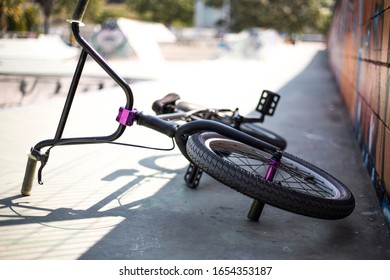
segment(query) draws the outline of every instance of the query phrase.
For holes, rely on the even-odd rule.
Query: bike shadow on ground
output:
[[[158,170],[164,170],[158,176],[169,173],[176,174],[158,192],[144,200],[140,200],[133,204],[123,204],[124,209],[131,209],[121,214],[125,219],[78,258],[81,259],[168,259],[173,260],[192,259],[326,259],[351,258],[351,253],[354,247],[358,242],[344,233],[352,233],[354,229],[350,223],[342,221],[327,221],[301,216],[266,205],[259,222],[252,222],[245,217],[253,200],[224,186],[207,175],[203,176],[198,189],[191,189],[185,186],[183,178],[186,168],[172,169],[155,164],[160,157],[152,157],[139,161],[144,166]],[[141,207],[135,208],[137,204]]]
[[[116,183],[114,182],[119,178],[127,178],[130,180],[124,185],[118,187],[116,191],[103,198],[87,208],[82,210],[78,210],[71,208],[54,208],[40,207],[32,204],[27,197],[20,194],[0,199],[0,209],[10,209],[9,214],[0,214],[0,226],[6,226],[26,224],[45,223],[90,218],[117,216],[123,216],[127,217],[128,213],[123,209],[135,209],[148,204],[149,201],[154,199],[150,196],[143,199],[134,199],[134,201],[123,203],[125,196],[136,186],[142,188],[142,183],[152,182],[159,179],[169,181],[170,176],[179,176],[181,181],[178,187],[188,189],[188,192],[194,192],[194,190],[185,187],[184,178],[184,174],[187,167],[182,167],[174,168],[162,165],[157,162],[163,158],[168,158],[173,155],[158,155],[139,160],[139,165],[149,169],[155,170],[153,174],[145,176],[137,169],[118,169],[102,177],[101,181]],[[116,202],[118,207],[112,207],[107,210],[101,211],[104,207],[112,202]],[[43,215],[26,215],[27,211],[20,210],[33,210],[35,214],[42,212]],[[154,196],[158,196],[166,186],[162,186],[158,192],[154,193]],[[178,156],[177,153],[174,157]]]
[[[139,186],[142,182],[146,180],[150,181],[154,179],[166,178],[165,174],[184,173],[185,168],[172,169],[157,164],[157,160],[166,157],[160,155],[142,159],[138,162],[142,166],[155,170],[154,175],[143,176],[141,172],[137,169],[119,169],[112,172],[101,178],[101,181],[110,182],[114,183],[119,177],[129,178],[129,182],[94,204],[83,210],[77,210],[70,208],[48,208],[32,205],[24,200],[27,198],[21,194],[0,199],[0,209],[9,209],[11,214],[0,214],[0,227],[5,226],[35,223],[45,223],[90,218],[105,217],[127,215],[128,213],[124,212],[123,209],[130,209],[138,207],[147,202],[149,198],[141,199],[126,203],[121,203],[122,199],[127,193],[131,191],[134,186]],[[26,210],[34,210],[36,214],[40,211],[47,214],[42,216],[38,215],[25,215],[21,209]],[[99,211],[113,201],[117,201],[118,206],[104,211]]]
[[[10,215],[0,214],[0,228],[21,225],[37,225],[62,231],[75,232],[82,230],[97,231],[101,228],[91,226],[87,228],[79,225],[78,221],[103,218],[121,218],[121,222],[108,224],[110,231],[98,241],[89,248],[79,248],[82,253],[78,259],[224,259],[229,258],[233,259],[252,258],[259,255],[258,250],[254,250],[253,237],[262,231],[265,239],[273,238],[271,232],[274,227],[271,221],[273,215],[269,216],[272,210],[264,210],[268,217],[261,221],[263,227],[259,228],[256,223],[250,222],[246,219],[246,212],[249,208],[251,199],[229,189],[204,174],[199,189],[191,189],[186,187],[183,179],[186,167],[169,168],[158,163],[161,158],[168,157],[159,155],[140,160],[139,164],[155,171],[153,175],[142,176],[138,169],[117,169],[100,179],[114,185],[119,178],[129,178],[129,182],[123,185],[118,185],[117,190],[85,209],[78,209],[62,207],[56,208],[45,208],[30,204],[23,195],[15,195],[0,200],[0,209],[9,209]],[[161,178],[166,182],[154,193],[144,198],[139,199],[132,197],[136,188],[143,188]],[[289,252],[288,245],[281,252]],[[34,215],[26,215],[31,210]],[[106,205],[112,206],[105,210]],[[235,247],[244,247],[239,250]],[[32,233],[31,238],[35,239]]]
[[[28,202],[18,200],[25,198],[22,194],[0,199],[0,209],[8,208],[13,214],[6,215],[2,214],[0,216],[1,219],[0,226],[8,226],[15,225],[40,223],[41,224],[54,222],[90,218],[117,215],[114,211],[109,211],[103,212],[97,211],[109,202],[114,200],[122,194],[130,190],[136,183],[144,178],[138,176],[137,180],[129,182],[128,184],[123,186],[103,199],[95,203],[95,204],[84,210],[77,210],[70,208],[46,208],[32,205]],[[125,169],[121,170],[118,170],[101,179],[107,181],[112,181],[121,176],[131,176],[140,172],[135,169]],[[46,213],[48,214],[42,216],[38,215],[25,215],[21,210],[33,210],[39,212]],[[141,203],[139,202],[134,202],[134,204]],[[127,205],[130,207],[133,205]],[[5,218],[11,218],[8,220]]]

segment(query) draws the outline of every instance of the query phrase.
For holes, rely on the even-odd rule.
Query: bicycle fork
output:
[[[185,180],[187,185],[191,188],[196,188],[198,185],[203,172],[200,168],[192,163],[190,163],[185,176]],[[274,178],[280,165],[280,161],[282,156],[282,151],[277,150],[273,155],[269,161],[269,165],[264,178],[267,181],[273,181]],[[249,220],[257,222],[259,221],[261,215],[265,205],[265,203],[259,200],[254,199],[248,212],[247,217]]]
[[[280,165],[280,161],[282,156],[282,152],[277,150],[269,161],[269,166],[266,173],[265,178],[266,181],[273,181],[274,178]],[[250,208],[247,215],[247,218],[252,221],[259,221],[260,217],[265,205],[266,204],[262,201],[254,199]]]

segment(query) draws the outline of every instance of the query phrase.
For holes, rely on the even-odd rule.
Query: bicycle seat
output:
[[[175,111],[175,102],[180,99],[180,96],[178,94],[174,93],[169,93],[161,99],[154,101],[152,105],[152,109],[157,115],[161,114],[172,113]]]

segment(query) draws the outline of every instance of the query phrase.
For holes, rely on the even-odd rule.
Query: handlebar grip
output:
[[[172,139],[177,129],[177,124],[174,123],[169,121],[163,120],[155,116],[149,115],[144,115],[141,111],[137,116],[137,124],[141,126],[144,126],[159,132],[168,136]]]
[[[30,195],[33,183],[34,177],[35,172],[37,164],[37,159],[33,156],[30,154],[29,153],[24,177],[21,191],[22,195],[27,196],[29,196]]]
[[[88,5],[89,0],[78,0],[72,16],[72,21],[77,21],[81,22],[83,18],[85,12]]]

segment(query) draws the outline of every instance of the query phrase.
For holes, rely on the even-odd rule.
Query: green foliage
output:
[[[77,0],[56,0],[54,7],[54,13],[55,21],[59,21],[62,22],[66,19],[70,19],[73,13],[74,8],[76,4]],[[90,0],[84,17],[83,21],[88,22],[97,22],[103,10],[104,1],[98,0]]]
[[[330,16],[329,10],[332,6],[335,0],[230,0],[231,8],[231,30],[236,31],[251,27],[258,27],[273,28],[279,31],[289,33],[314,32],[326,32]],[[205,4],[217,7],[221,7],[225,1],[223,0],[205,0]]]
[[[99,23],[103,23],[109,19],[113,19],[120,18],[120,17],[138,19],[139,17],[137,13],[129,9],[126,4],[112,4],[104,7],[104,8],[97,19],[98,24]]]
[[[39,7],[36,5],[30,4],[25,7],[24,14],[24,19],[26,23],[27,31],[38,32],[39,30],[39,26],[40,22],[39,19]]]
[[[37,31],[39,22],[39,9],[37,5],[35,5],[29,1],[19,0],[0,0],[0,31],[3,32],[9,31],[18,32]]]
[[[230,31],[239,31],[251,27],[258,27],[273,28],[279,31],[288,33],[315,32],[326,33],[331,17],[331,9],[335,0],[204,0],[206,4],[216,7],[220,7],[229,2],[231,6]],[[90,0],[88,8],[84,18],[84,22],[94,22],[101,23],[110,18],[126,17],[159,22],[175,27],[190,26],[193,21],[195,0]],[[38,0],[34,1],[26,0],[0,0],[0,31],[36,31],[40,22],[39,9],[44,11],[46,21],[50,18],[51,22],[62,23],[72,15],[76,0]],[[38,5],[39,1],[43,4]]]
[[[152,21],[159,22],[163,23],[169,26],[179,26],[188,25],[192,24],[193,20],[194,10],[194,0],[163,0],[165,1],[157,0],[128,0],[127,3],[129,8],[139,13],[141,19],[148,21]]]
[[[298,33],[304,31],[306,27],[317,27],[317,20],[320,15],[320,6],[318,0],[296,0],[292,1],[288,0],[275,0],[271,1],[263,0],[258,1],[248,0],[240,1],[234,1],[234,6],[233,10],[237,9],[237,13],[235,13],[235,29],[241,29],[245,27],[249,27],[250,24],[257,26],[273,28],[280,31],[290,33]],[[248,17],[249,10],[252,11]],[[252,7],[256,4],[256,8]]]
[[[204,0],[205,4],[209,6],[217,7],[221,7],[223,4],[224,0]]]
[[[109,1],[95,0],[90,0],[87,9],[86,13],[83,20],[85,22],[102,23],[109,19],[122,17],[133,18],[137,18],[138,16],[135,12],[131,11],[126,4],[125,5],[126,0]],[[56,0],[54,11],[54,21],[57,23],[61,23],[66,19],[70,18],[73,12],[74,7],[77,0]],[[104,2],[110,3],[108,5]]]
[[[52,13],[55,1],[56,0],[36,0],[36,2],[40,4],[42,8],[43,12],[46,17],[50,17],[51,13]]]

